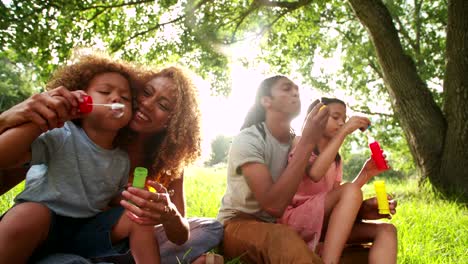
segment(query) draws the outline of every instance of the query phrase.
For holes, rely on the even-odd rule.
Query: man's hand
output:
[[[374,197],[364,200],[358,213],[358,218],[364,220],[375,220],[385,218],[391,219],[394,214],[396,213],[397,202],[395,199],[394,201],[392,196],[388,195],[390,214],[386,214],[386,215],[379,214],[378,209],[377,201],[376,197]]]

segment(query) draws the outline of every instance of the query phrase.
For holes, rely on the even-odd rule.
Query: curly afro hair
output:
[[[128,81],[132,96],[134,98],[136,94],[136,87],[140,86],[139,77],[139,72],[129,63],[112,59],[102,54],[95,53],[94,54],[78,56],[71,64],[63,66],[56,70],[49,81],[46,85],[46,90],[50,90],[62,86],[71,91],[80,90],[86,91],[92,79],[100,74],[109,73],[117,73],[123,76]],[[128,143],[130,134],[130,130],[128,126],[119,130],[118,134],[114,141],[114,145],[125,148]],[[77,119],[72,121],[79,126],[81,125],[81,120]]]
[[[180,68],[172,66],[157,72],[147,71],[142,79],[145,83],[156,78],[169,78],[175,83],[176,100],[174,109],[172,111],[168,124],[167,129],[156,134],[150,141],[145,143],[147,147],[145,152],[146,160],[146,165],[151,168],[151,173],[155,180],[167,187],[172,180],[180,177],[182,174],[183,167],[195,161],[201,154],[200,120],[201,116],[199,108],[198,97],[198,91],[186,71]]]

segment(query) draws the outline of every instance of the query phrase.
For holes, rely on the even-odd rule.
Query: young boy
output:
[[[48,87],[65,86],[71,90],[74,98],[67,97],[55,93],[59,100],[70,100],[69,113],[50,113],[60,116],[63,122],[79,116],[73,122],[67,121],[63,127],[41,134],[41,129],[34,124],[28,123],[8,130],[0,135],[0,167],[8,167],[27,160],[32,166],[28,172],[25,190],[15,198],[16,204],[2,218],[0,224],[0,263],[22,263],[53,252],[74,253],[89,258],[108,256],[126,252],[129,243],[136,263],[159,263],[159,253],[153,233],[153,227],[138,225],[126,217],[121,206],[105,210],[110,205],[119,203],[120,195],[127,183],[130,168],[128,155],[117,147],[125,143],[125,128],[132,116],[132,97],[131,86],[134,74],[131,68],[121,63],[94,56],[84,56],[77,63],[65,67],[56,73]],[[90,114],[84,115],[77,112],[77,106],[84,93],[80,89],[84,90],[96,104],[106,104],[119,103],[124,105],[123,110],[115,110],[102,106],[96,106]]]

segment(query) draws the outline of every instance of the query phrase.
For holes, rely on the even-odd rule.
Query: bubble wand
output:
[[[86,114],[91,112],[93,108],[93,106],[104,106],[109,107],[113,110],[123,110],[125,106],[125,105],[120,103],[104,104],[98,104],[93,103],[93,100],[91,96],[83,96],[83,103],[82,101],[79,105],[79,112],[82,113]]]

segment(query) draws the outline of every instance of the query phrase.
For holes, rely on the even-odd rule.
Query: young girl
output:
[[[127,183],[130,166],[128,155],[118,147],[125,145],[125,130],[132,116],[132,86],[134,73],[131,68],[121,63],[95,56],[84,56],[76,63],[63,68],[56,73],[48,87],[66,86],[75,92],[69,93],[76,98],[65,98],[59,93],[53,94],[58,100],[71,102],[68,113],[49,113],[60,116],[61,121],[74,120],[65,122],[64,126],[41,134],[41,130],[35,123],[28,123],[8,130],[0,135],[0,167],[12,166],[19,161],[24,162],[29,161],[32,166],[28,172],[25,190],[17,196],[15,206],[6,213],[0,223],[0,263],[24,263],[31,259],[53,252],[74,253],[90,258],[119,254],[128,250],[129,244],[136,263],[160,263],[159,254],[152,227],[134,223],[123,213],[123,207],[116,207],[106,210],[109,205],[118,205],[123,190]],[[125,105],[121,111],[101,106],[95,106],[92,112],[86,115],[78,113],[78,104],[86,93],[93,98],[94,104],[106,104],[119,103]]]
[[[366,118],[353,116],[346,122],[346,106],[344,102],[338,99],[322,98],[322,103],[328,108],[330,115],[323,135],[310,157],[310,163],[294,197],[279,222],[286,224],[294,228],[303,238],[311,249],[315,250],[319,241],[323,239],[324,243],[321,253],[324,263],[338,263],[343,249],[346,242],[374,242],[369,254],[369,263],[395,263],[397,250],[396,229],[390,224],[364,223],[356,220],[359,209],[362,203],[362,196],[361,187],[372,177],[380,173],[372,159],[367,160],[359,174],[352,183],[341,184],[342,176],[342,162],[338,151],[346,136],[360,128],[367,128],[371,122]],[[308,109],[309,112],[319,101],[315,101]],[[290,155],[295,155],[293,150]]]

